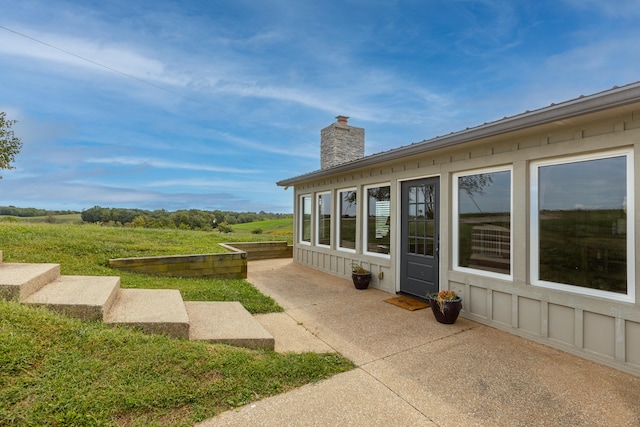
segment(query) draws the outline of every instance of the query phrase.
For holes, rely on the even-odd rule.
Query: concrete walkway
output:
[[[258,316],[259,320],[276,339],[276,351],[336,351],[355,362],[358,369],[226,412],[199,425],[205,426],[640,426],[640,378],[577,357],[462,318],[453,325],[443,325],[436,322],[429,308],[412,312],[383,302],[392,295],[373,289],[356,290],[350,281],[295,264],[289,259],[250,262],[248,280],[264,293],[271,296],[285,309],[285,313]]]

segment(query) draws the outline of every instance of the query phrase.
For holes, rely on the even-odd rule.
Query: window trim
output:
[[[304,245],[311,245],[313,240],[313,196],[310,192],[306,194],[301,194],[299,197],[298,213],[299,211],[298,230],[299,235],[298,239],[298,243]],[[311,206],[311,210],[310,213],[311,217],[310,222],[310,240],[308,241],[303,240],[304,236],[304,199],[308,197],[309,198],[309,202]]]
[[[385,187],[389,187],[390,191],[390,198],[389,202],[390,214],[391,219],[391,207],[392,209],[391,191],[392,187],[390,181],[385,183],[380,183],[367,185],[363,186],[362,194],[363,194],[362,212],[363,212],[361,224],[362,232],[362,242],[363,254],[386,259],[390,259],[392,251],[391,246],[389,249],[389,254],[385,254],[376,252],[371,252],[367,250],[368,246],[368,229],[369,207],[368,191],[370,188]],[[390,223],[389,230],[390,234],[393,230]],[[390,247],[392,242],[390,238]]]
[[[336,250],[352,253],[356,253],[358,244],[358,231],[360,219],[358,201],[359,195],[357,187],[352,187],[350,188],[336,189],[336,204],[335,208],[336,216],[335,244]],[[355,248],[353,249],[340,246],[342,240],[341,236],[342,214],[341,209],[342,197],[342,193],[348,192],[351,191],[356,191],[356,219],[354,243]]]
[[[514,256],[513,227],[514,210],[513,199],[514,194],[513,187],[513,165],[505,165],[458,172],[452,174],[452,260],[453,270],[493,278],[504,280],[513,281]],[[509,203],[510,207],[510,274],[501,273],[477,269],[469,267],[459,266],[459,197],[458,178],[473,175],[484,173],[506,172],[510,172],[510,199]]]
[[[333,241],[333,219],[334,218],[330,217],[330,241],[329,245],[320,243],[320,216],[316,210],[315,221],[315,234],[316,238],[315,241],[315,246],[325,248],[331,248]],[[333,203],[332,192],[330,191],[323,191],[315,193],[315,209],[317,210],[319,206],[319,201],[320,197],[328,195],[330,203]],[[329,211],[330,215],[333,216],[333,208],[331,207]]]
[[[530,255],[530,280],[532,285],[540,287],[589,296],[602,298],[610,300],[635,303],[635,229],[634,184],[634,162],[633,149],[621,149],[611,151],[574,155],[551,159],[532,161],[530,165]],[[538,187],[539,181],[539,167],[567,164],[595,160],[626,156],[627,171],[626,176],[627,210],[628,214],[627,225],[627,294],[622,294],[574,285],[543,281],[539,277],[539,191]]]

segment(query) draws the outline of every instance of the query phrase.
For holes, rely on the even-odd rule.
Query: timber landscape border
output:
[[[208,277],[234,279],[245,279],[247,275],[247,261],[251,260],[281,258],[292,258],[293,248],[285,241],[273,241],[271,242],[243,242],[221,243],[219,244],[230,252],[215,254],[201,254],[141,257],[110,259],[108,264],[114,268],[126,271],[154,275],[174,277]]]

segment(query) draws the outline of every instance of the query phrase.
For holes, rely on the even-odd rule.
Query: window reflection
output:
[[[626,188],[627,160],[625,156],[608,158],[539,167],[539,209],[538,213],[539,233],[539,278],[544,281],[566,284],[621,293],[627,293],[627,241]]]
[[[367,238],[366,247],[368,252],[390,254],[390,186],[368,188],[367,193],[368,200],[367,207],[368,212],[367,219]]]
[[[301,241],[306,242],[311,242],[311,196],[302,196],[301,199],[300,212],[301,210]]]
[[[317,212],[318,210],[318,244],[330,246],[331,242],[331,195],[328,193],[318,195]]]
[[[339,192],[339,208],[340,212],[339,225],[339,246],[342,248],[355,250],[356,246],[356,231],[357,209],[357,194],[355,190],[348,190]]]
[[[431,256],[435,256],[435,218],[434,214],[435,208],[436,186],[433,184],[419,184],[421,185],[410,186],[408,194],[408,245],[407,252],[416,255]]]
[[[458,266],[505,274],[511,274],[511,171],[500,171],[462,176],[457,179],[459,205],[458,210]]]

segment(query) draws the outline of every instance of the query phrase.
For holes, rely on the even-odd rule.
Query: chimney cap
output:
[[[336,115],[337,123],[340,124],[347,125],[347,122],[349,118],[348,116],[338,115],[337,117]]]

